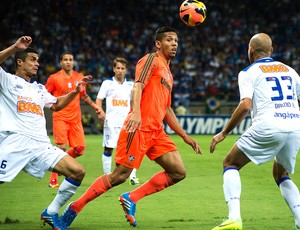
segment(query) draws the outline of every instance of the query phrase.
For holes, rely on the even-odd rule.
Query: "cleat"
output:
[[[294,230],[299,230],[300,228],[299,228],[295,225],[293,229]]]
[[[242,230],[242,220],[240,218],[236,220],[232,220],[228,219],[223,222],[223,223],[216,227],[211,230]]]
[[[46,209],[42,212],[41,216],[41,220],[45,221],[44,222],[44,227],[46,223],[50,225],[53,229],[54,230],[61,230],[60,226],[59,225],[59,219],[58,214],[52,214],[54,215],[48,214],[47,209]]]
[[[59,184],[58,184],[57,180],[51,180],[49,183],[49,187],[52,188],[59,188]]]
[[[130,224],[131,226],[136,227],[137,225],[135,217],[136,208],[136,204],[129,198],[129,192],[128,192],[120,195],[119,200],[122,207],[124,211],[125,215],[125,216],[127,220]]]
[[[75,211],[76,210],[71,209],[70,207],[73,202],[71,202],[67,207],[64,212],[60,218],[60,225],[61,229],[59,230],[67,230],[72,223],[76,217],[77,215]]]
[[[129,180],[129,184],[132,185],[139,185],[140,183],[138,178],[132,178]]]

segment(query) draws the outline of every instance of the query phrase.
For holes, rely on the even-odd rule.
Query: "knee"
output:
[[[115,186],[123,183],[128,179],[129,175],[129,173],[127,172],[121,171],[123,172],[121,172],[114,170],[110,175],[109,173],[110,182],[112,186]]]
[[[85,176],[86,172],[84,168],[80,165],[76,168],[76,169],[74,173],[74,177],[73,179],[77,181],[80,181],[81,182]]]
[[[75,157],[74,158],[78,157],[84,154],[85,147],[83,146],[78,146],[74,148],[74,153]]]
[[[174,174],[169,174],[168,172],[168,174],[172,180],[172,181],[174,184],[179,182],[185,179],[187,175],[186,172],[186,171],[187,170],[183,169],[179,171],[178,171]]]

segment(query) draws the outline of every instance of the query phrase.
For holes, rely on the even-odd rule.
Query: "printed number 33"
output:
[[[275,82],[276,86],[273,86],[272,89],[273,91],[278,92],[278,96],[271,97],[271,100],[274,101],[281,101],[285,99],[289,100],[293,100],[294,96],[293,98],[292,83],[292,78],[289,76],[282,76],[279,78],[283,81],[288,81],[286,87],[288,88],[282,88],[282,85],[280,81],[277,77],[268,77],[265,79],[269,82]],[[289,95],[286,95],[286,98],[284,98],[284,94],[283,91]],[[291,94],[288,93],[292,92],[291,93]]]

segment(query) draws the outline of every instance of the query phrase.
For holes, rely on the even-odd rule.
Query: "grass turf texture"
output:
[[[144,198],[138,202],[136,216],[139,229],[193,229],[208,230],[219,224],[227,215],[227,206],[224,200],[222,186],[222,160],[238,136],[228,136],[226,140],[219,144],[214,154],[209,154],[209,146],[212,136],[198,135],[193,137],[198,141],[204,155],[196,155],[189,146],[185,145],[179,137],[174,135],[172,139],[176,142],[187,169],[187,177],[184,181],[161,192]],[[280,194],[279,190],[272,177],[272,162],[257,167],[252,162],[241,170],[242,189],[241,204],[241,211],[245,229],[258,230],[271,229],[278,230],[291,229],[294,224],[292,214]],[[15,229],[29,230],[51,229],[47,224],[44,228],[40,219],[41,213],[53,199],[57,191],[48,187],[49,172],[42,180],[36,179],[21,172],[13,182],[0,185],[0,203],[1,207],[0,216],[0,230]],[[71,230],[125,229],[130,227],[126,221],[121,207],[117,199],[121,193],[132,190],[136,187],[127,182],[112,189],[88,204],[71,225]],[[86,177],[72,200],[77,199],[102,172],[101,156],[102,152],[102,136],[86,135],[87,146],[84,156],[77,159],[86,169]],[[152,175],[161,170],[159,166],[145,157],[141,167],[137,172],[140,181],[144,182]],[[290,177],[297,183],[299,176],[299,167],[296,167],[295,174]],[[63,178],[59,177],[60,183]]]

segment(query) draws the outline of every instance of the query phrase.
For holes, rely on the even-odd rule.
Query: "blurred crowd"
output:
[[[171,25],[178,31],[180,42],[177,57],[172,61],[171,68],[174,76],[173,101],[175,107],[182,106],[188,108],[190,103],[206,101],[214,97],[221,102],[239,101],[237,82],[238,72],[249,64],[247,57],[247,48],[250,37],[258,32],[266,32],[272,37],[274,44],[274,51],[273,58],[284,62],[294,68],[299,72],[300,68],[300,35],[299,31],[300,21],[300,1],[290,0],[265,0],[223,1],[219,0],[209,1],[203,0],[207,8],[207,17],[203,24],[191,29],[181,22],[178,13],[178,8],[182,1],[166,0],[103,0],[99,1],[83,0],[45,0],[41,1],[21,0],[10,1],[6,0],[1,2],[1,11],[0,43],[1,49],[11,44],[21,35],[29,35],[33,37],[33,47],[37,48],[40,54],[40,68],[37,78],[38,82],[45,83],[49,75],[59,69],[59,57],[62,52],[67,50],[74,53],[76,61],[76,70],[94,76],[93,84],[88,90],[89,95],[95,99],[102,81],[113,75],[112,68],[112,60],[117,56],[121,56],[129,60],[130,65],[127,78],[133,79],[136,62],[146,53],[154,50],[154,34],[156,29],[164,25]],[[2,67],[13,72],[13,62],[10,58]]]

